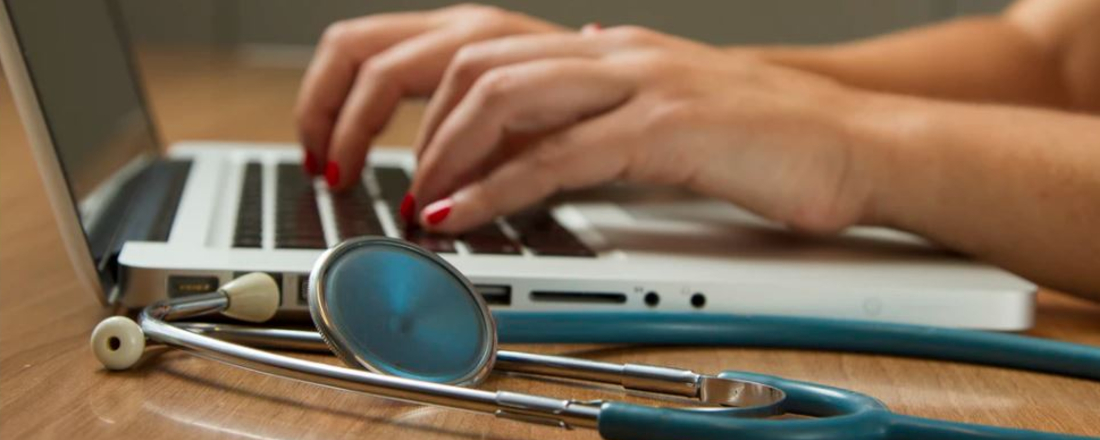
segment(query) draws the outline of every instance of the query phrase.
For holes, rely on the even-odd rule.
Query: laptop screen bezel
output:
[[[0,56],[15,103],[21,118],[67,253],[82,287],[93,292],[103,305],[113,304],[118,299],[113,297],[119,290],[113,275],[102,272],[108,270],[111,265],[99,265],[95,258],[78,209],[79,202],[73,193],[44,109],[39,98],[39,92],[29,68],[17,30],[18,26],[11,17],[9,0],[0,0]],[[158,158],[162,155],[162,144],[133,55],[128,35],[120,20],[120,11],[112,0],[103,0],[111,17],[112,24],[127,63],[127,69],[152,138],[152,149],[146,153]]]

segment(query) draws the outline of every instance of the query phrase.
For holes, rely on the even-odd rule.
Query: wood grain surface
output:
[[[150,438],[330,439],[341,438],[597,438],[591,431],[567,432],[467,413],[408,405],[256,374],[177,352],[167,352],[133,372],[108,373],[99,366],[88,347],[89,330],[109,312],[78,286],[62,245],[8,89],[0,90],[0,420],[0,439],[42,438],[89,439]],[[898,412],[921,416],[1100,436],[1100,383],[995,368],[878,356],[799,351],[698,347],[609,347],[562,345],[506,347],[546,353],[569,354],[610,361],[671,365],[707,372],[735,369],[768,373],[848,388],[876,396]],[[189,50],[144,50],[140,61],[165,143],[187,139],[208,139],[295,142],[291,112],[302,68],[268,67],[242,62],[240,57]],[[1044,291],[1040,296],[1038,324],[1031,334],[1100,346],[1100,306]],[[522,378],[495,376],[484,387],[561,396],[616,398],[617,393]],[[422,104],[405,104],[378,142],[407,145],[415,134]],[[334,363],[332,357],[309,356]]]

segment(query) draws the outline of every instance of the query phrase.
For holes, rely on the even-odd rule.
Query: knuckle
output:
[[[485,5],[479,5],[472,5],[469,10],[471,14],[475,15],[475,17],[486,22],[497,23],[505,21],[509,14],[506,10],[495,6]]]
[[[369,59],[361,64],[359,68],[359,75],[371,80],[382,83],[391,83],[399,69],[397,65],[377,59]]]
[[[356,44],[354,32],[355,24],[350,20],[341,20],[333,23],[326,27],[321,38],[321,45],[327,47],[332,47],[338,49],[343,49]]]
[[[452,63],[450,75],[452,81],[462,84],[472,84],[486,69],[488,57],[485,43],[480,44],[475,44],[467,45],[459,49]]]
[[[478,79],[475,84],[473,94],[475,98],[479,100],[480,104],[487,106],[491,106],[512,93],[516,86],[517,81],[515,75],[510,71],[503,69],[495,69],[487,72]]]
[[[650,29],[639,26],[630,25],[616,27],[607,31],[610,36],[623,42],[631,44],[646,44],[654,41],[656,37],[656,33]]]
[[[622,57],[621,62],[628,71],[635,72],[645,77],[658,77],[667,74],[672,68],[673,63],[665,53],[659,52],[644,52],[642,53],[632,54],[627,57]]]
[[[449,8],[450,11],[462,16],[464,20],[468,20],[469,23],[478,25],[497,24],[505,22],[509,13],[505,10],[495,6],[472,3],[463,3]]]

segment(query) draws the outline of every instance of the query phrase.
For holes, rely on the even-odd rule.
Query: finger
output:
[[[431,201],[448,194],[464,183],[457,179],[478,166],[498,149],[505,134],[512,132],[536,132],[560,127],[606,111],[627,100],[634,91],[633,83],[604,64],[592,60],[561,59],[537,61],[505,67],[485,74],[441,125],[424,155],[410,189],[417,200]]]
[[[628,162],[627,147],[638,143],[624,127],[631,127],[630,121],[623,110],[615,110],[545,138],[527,151],[490,172],[487,177],[468,184],[449,197],[428,205],[421,214],[420,221],[426,227],[436,231],[454,233],[471,229],[498,216],[511,214],[537,203],[558,191],[592,186],[619,178],[625,172]]]
[[[325,172],[326,179],[332,188],[341,189],[358,180],[371,140],[385,125],[403,96],[427,93],[432,88],[424,84],[435,84],[442,75],[447,62],[462,43],[469,38],[469,31],[455,28],[437,30],[420,35],[392,47],[362,64],[355,82],[340,112],[334,127]]]
[[[590,58],[599,56],[605,51],[589,38],[573,33],[514,36],[488,41],[466,46],[459,51],[449,65],[437,90],[428,106],[416,140],[414,144],[418,158],[422,155],[438,126],[468,92],[478,78],[491,69],[540,59],[570,57]]]
[[[366,59],[399,42],[429,30],[435,25],[426,13],[401,13],[380,15],[337,23],[329,27],[322,39],[303,79],[295,110],[302,143],[313,163],[323,165],[327,158],[326,151],[338,113],[354,80],[358,66]]]

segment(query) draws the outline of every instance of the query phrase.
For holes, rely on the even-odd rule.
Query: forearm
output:
[[[1005,267],[1040,284],[1100,301],[1100,135],[1100,118],[1053,111],[1005,106],[963,104],[867,93],[872,96],[861,103],[849,126],[853,144],[866,159],[874,189],[867,205],[867,222],[884,224],[921,234],[946,246]]]
[[[1064,107],[1068,100],[1061,84],[1057,59],[1010,21],[999,17],[986,17],[952,21],[855,42],[827,46],[731,48],[730,51],[747,51],[775,63],[828,76],[851,86],[878,91],[958,100],[1009,103]]]

